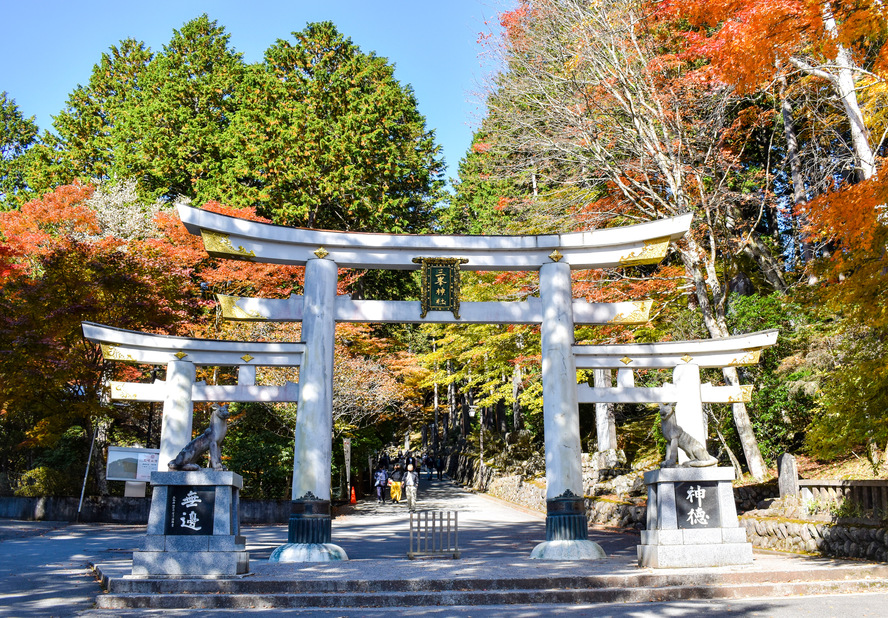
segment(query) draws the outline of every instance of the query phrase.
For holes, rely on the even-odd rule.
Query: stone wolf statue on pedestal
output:
[[[662,432],[667,441],[666,456],[660,468],[678,467],[678,449],[681,448],[690,459],[685,465],[693,467],[705,467],[717,465],[717,459],[708,454],[704,446],[681,428],[677,423],[675,417],[674,404],[659,404],[660,411]]]
[[[221,461],[220,445],[227,432],[228,419],[230,414],[228,405],[212,404],[212,413],[209,427],[200,435],[187,444],[177,456],[168,465],[169,471],[196,471],[202,469],[196,462],[205,452],[209,452],[209,468],[218,471],[224,470]]]

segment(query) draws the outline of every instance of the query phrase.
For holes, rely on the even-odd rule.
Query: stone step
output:
[[[587,581],[585,587],[551,588],[522,588],[484,589],[472,587],[471,580],[457,582],[460,589],[421,590],[408,591],[384,590],[377,586],[372,590],[362,589],[361,582],[353,582],[352,590],[344,591],[269,593],[254,589],[252,593],[222,592],[219,587],[215,593],[199,592],[110,593],[98,596],[96,608],[101,609],[259,609],[307,607],[324,608],[447,606],[475,606],[521,604],[550,604],[633,603],[681,600],[724,599],[881,591],[888,590],[888,578],[843,578],[844,573],[833,579],[813,579],[806,581],[750,581],[739,583],[692,583],[683,585],[645,586],[639,581],[628,587],[595,586],[603,581]]]
[[[686,572],[673,571],[666,573],[640,571],[635,573],[595,574],[580,576],[500,577],[457,578],[365,579],[314,579],[249,577],[226,579],[138,579],[102,577],[104,586],[111,594],[271,594],[433,592],[463,591],[536,590],[554,589],[561,590],[616,588],[661,588],[686,586],[751,585],[802,582],[847,581],[872,579],[888,581],[888,565],[860,564],[844,564],[827,568],[785,571],[770,571]]]

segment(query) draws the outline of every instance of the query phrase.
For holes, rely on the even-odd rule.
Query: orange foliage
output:
[[[506,11],[500,14],[500,25],[504,29],[506,38],[515,45],[520,47],[527,26],[527,22],[533,15],[529,0],[520,0],[518,7],[510,11]]]
[[[863,42],[881,41],[888,11],[882,2],[867,0],[847,4],[831,3],[838,26],[838,38],[830,37],[824,28],[822,2],[810,0],[666,0],[659,3],[658,14],[670,18],[683,18],[699,30],[685,33],[693,52],[709,59],[723,80],[738,87],[741,92],[749,92],[771,79],[778,67],[792,56],[801,53],[818,55],[826,59],[836,58],[837,43],[856,50]],[[878,70],[888,60],[881,51],[876,65]]]
[[[819,196],[805,206],[810,223],[806,231],[813,241],[832,241],[839,250],[833,256],[841,269],[843,262],[861,253],[870,254],[880,254],[884,251],[886,207],[888,203],[888,183],[883,174],[844,188],[840,191]]]
[[[65,242],[77,233],[89,234],[98,232],[98,223],[94,212],[82,202],[91,197],[95,190],[93,186],[77,183],[59,187],[41,198],[30,201],[18,210],[0,213],[0,230],[5,254],[10,257],[17,256],[26,260],[8,266],[10,273],[14,270],[27,274],[31,271],[27,260],[35,260],[52,252],[61,242]]]
[[[162,233],[162,238],[146,241],[148,246],[167,255],[173,262],[195,268],[195,276],[210,285],[215,291],[232,295],[251,295],[269,297],[286,296],[304,283],[304,268],[299,267],[231,260],[217,260],[208,257],[201,238],[189,233],[176,214],[167,212],[158,214],[155,220]],[[215,202],[209,202],[202,208],[216,213],[264,223],[271,221],[256,214],[255,208],[230,208]]]

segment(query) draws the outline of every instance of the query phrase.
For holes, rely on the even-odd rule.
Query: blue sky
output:
[[[498,26],[497,14],[513,0],[313,0],[153,0],[149,2],[126,0],[0,0],[5,26],[0,41],[0,91],[7,91],[26,117],[34,115],[41,130],[51,129],[51,117],[63,110],[68,95],[79,84],[87,84],[92,68],[109,47],[128,37],[143,41],[157,52],[185,22],[206,12],[231,34],[231,44],[249,62],[260,61],[265,50],[279,38],[289,38],[291,32],[302,30],[307,22],[331,20],[365,52],[373,51],[395,64],[397,80],[414,88],[420,107],[443,150],[448,166],[448,176],[456,176],[458,163],[470,144],[472,133],[483,113],[479,91],[492,67],[486,50],[476,42],[480,34]]]

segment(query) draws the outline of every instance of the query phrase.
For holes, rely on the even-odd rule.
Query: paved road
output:
[[[779,599],[748,599],[725,601],[684,601],[636,604],[564,605],[522,605],[466,607],[363,608],[356,610],[303,609],[297,610],[251,610],[250,615],[313,618],[388,618],[395,615],[401,618],[562,618],[695,618],[699,617],[774,618],[883,618],[886,614],[888,595],[864,593],[849,595],[829,595]],[[116,610],[86,612],[80,616],[92,618],[132,618],[150,616],[165,616],[181,617],[195,615],[193,611],[174,611],[166,610],[121,612]],[[200,618],[230,618],[243,614],[244,610],[219,611],[200,610]]]
[[[0,519],[0,617],[193,615],[192,611],[93,611],[93,600],[101,590],[87,565],[130,559],[145,527],[55,522],[16,522]],[[576,606],[550,605],[483,607],[434,607],[398,608],[397,616],[540,618],[548,616],[605,616],[643,618],[658,616],[771,616],[779,618],[802,616],[885,616],[888,605],[888,593],[790,598]],[[422,482],[419,508],[448,508],[460,512],[460,545],[467,565],[488,559],[526,558],[533,546],[545,538],[543,515],[513,508],[505,503],[469,493],[446,482]],[[345,549],[356,566],[374,561],[382,570],[404,564],[408,531],[406,505],[363,503],[334,520],[334,541]],[[286,525],[244,527],[252,560],[261,562],[278,545],[286,542]],[[363,608],[359,610],[256,610],[256,614],[319,617],[380,617],[392,615],[392,609]],[[630,562],[637,536],[594,530],[591,537],[603,545],[609,556]],[[232,616],[244,614],[243,610],[231,611],[200,611],[201,616]]]
[[[131,557],[131,553],[144,531],[144,526],[128,526],[89,524],[70,524],[63,522],[12,522],[0,519],[0,616],[20,617],[33,616],[73,616],[78,611],[90,608],[101,589],[89,569],[89,562]]]

